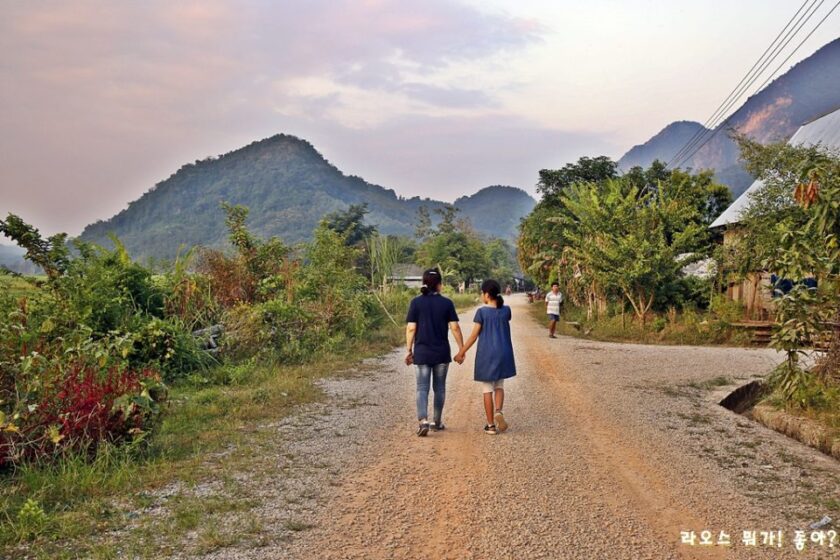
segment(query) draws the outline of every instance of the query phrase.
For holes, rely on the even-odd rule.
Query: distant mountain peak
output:
[[[685,168],[714,170],[717,180],[729,186],[735,196],[739,195],[753,180],[740,164],[738,148],[727,133],[733,129],[763,143],[788,140],[800,126],[840,105],[840,37],[830,42],[793,66],[760,91],[750,97],[718,126],[714,135],[684,162],[679,165]],[[688,133],[691,127],[698,131],[701,124],[683,120],[667,126],[645,143],[632,147],[619,161],[619,167],[625,170],[635,165],[646,167],[656,159],[668,162],[695,132]],[[685,143],[680,140],[686,135]]]
[[[307,240],[324,214],[346,208],[352,204],[367,204],[369,211],[367,220],[385,234],[412,235],[418,208],[424,206],[434,209],[443,206],[443,202],[427,199],[398,197],[394,191],[365,181],[360,177],[347,175],[329,162],[310,142],[288,134],[277,134],[216,157],[209,157],[183,166],[166,180],[160,182],[112,218],[89,225],[80,238],[109,246],[108,233],[117,234],[134,258],[172,258],[182,245],[223,246],[227,243],[221,201],[250,207],[249,226],[260,236],[278,236],[291,243]],[[482,189],[470,196],[461,197],[454,203],[479,232],[492,237],[515,238],[520,218],[529,213],[537,202],[527,193],[519,188],[498,185]]]
[[[536,204],[536,201],[524,190],[518,187],[503,185],[492,185],[483,188],[471,195],[467,195],[457,198],[454,203],[456,206],[469,200],[477,200],[483,198],[497,197],[512,198],[516,198],[524,200],[529,199]]]
[[[645,143],[632,147],[618,162],[619,168],[626,171],[635,166],[647,167],[656,159],[665,162],[670,161],[685,144],[689,142],[692,137],[699,132],[707,130],[701,123],[683,120],[670,123]]]

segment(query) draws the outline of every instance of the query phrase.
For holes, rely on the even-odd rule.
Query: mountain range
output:
[[[181,246],[223,246],[227,240],[221,201],[250,207],[249,227],[260,236],[278,236],[289,244],[306,240],[325,214],[347,208],[350,204],[367,204],[369,213],[365,219],[386,234],[413,235],[418,208],[425,206],[432,210],[445,206],[443,202],[429,199],[400,197],[392,190],[369,183],[359,177],[345,174],[325,159],[309,142],[290,135],[278,134],[226,154],[185,165],[167,179],[159,183],[112,218],[89,225],[79,237],[83,240],[108,245],[110,232],[120,238],[135,259],[166,259],[174,257]],[[537,202],[523,190],[506,186],[491,186],[455,201],[461,217],[469,218],[476,230],[486,236],[513,239],[520,219],[531,211]]]
[[[801,125],[840,107],[840,39],[835,39],[795,65],[747,100],[716,127],[714,137],[678,166],[697,170],[714,169],[718,181],[729,186],[736,198],[750,185],[753,179],[740,164],[737,144],[728,136],[731,129],[764,143],[788,140]],[[668,125],[646,142],[630,149],[618,162],[620,169],[626,170],[635,165],[648,166],[656,159],[668,163],[697,131],[709,131],[700,122],[678,121]]]
[[[170,259],[184,246],[223,246],[227,242],[221,201],[250,207],[249,226],[258,236],[278,236],[290,244],[306,240],[325,214],[347,208],[350,204],[366,204],[369,211],[366,220],[385,234],[412,235],[418,209],[425,205],[430,211],[444,206],[443,201],[398,196],[395,191],[346,174],[326,160],[308,141],[286,134],[278,134],[217,157],[211,157],[186,164],[110,219],[88,225],[79,238],[109,246],[109,234],[117,234],[135,259]],[[716,177],[738,196],[753,180],[739,163],[737,147],[727,133],[730,128],[763,142],[788,140],[801,124],[840,106],[840,38],[820,48],[754,95],[715,129],[714,137],[680,166],[715,170]],[[454,204],[479,232],[489,237],[516,238],[519,220],[530,212],[537,202],[522,189],[496,185],[457,199]],[[697,132],[710,132],[697,122],[679,121],[669,124],[648,141],[629,150],[617,163],[624,171],[635,165],[646,167],[656,159],[668,162]],[[20,255],[7,247],[0,248],[0,263],[19,270]]]

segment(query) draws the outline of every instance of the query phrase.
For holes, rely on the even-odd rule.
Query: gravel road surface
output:
[[[236,546],[215,551],[214,558],[364,559],[439,558],[467,559],[662,558],[840,558],[840,540],[831,548],[811,543],[800,553],[793,546],[794,530],[808,530],[808,524],[828,513],[837,520],[840,503],[840,463],[715,404],[726,391],[770,370],[780,358],[772,351],[731,348],[652,346],[595,342],[563,337],[553,340],[531,316],[524,296],[510,298],[518,376],[506,383],[508,432],[495,436],[484,435],[480,390],[472,378],[472,352],[465,365],[450,367],[445,418],[447,430],[421,438],[415,437],[413,369],[402,365],[402,350],[364,363],[357,370],[324,383],[329,402],[311,406],[275,427],[284,444],[273,469],[245,481],[262,502],[254,514],[272,536],[257,547]],[[765,532],[783,530],[782,547],[765,544]],[[682,531],[695,531],[697,544],[683,544]],[[744,544],[743,531],[756,531],[757,545]],[[468,334],[473,314],[462,314],[462,329]],[[700,545],[702,531],[710,531],[712,545]],[[731,545],[717,544],[728,533]]]

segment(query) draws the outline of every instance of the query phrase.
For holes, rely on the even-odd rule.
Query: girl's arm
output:
[[[461,358],[459,363],[463,362],[463,359],[470,348],[473,346],[477,339],[482,328],[482,323],[474,323],[472,331],[468,339],[465,343],[461,350],[456,357],[456,361],[458,361],[457,358]]]

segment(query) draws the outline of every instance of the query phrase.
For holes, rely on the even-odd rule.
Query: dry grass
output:
[[[610,342],[628,342],[649,344],[705,346],[710,345],[745,346],[749,344],[749,336],[730,327],[723,321],[712,317],[707,314],[702,315],[692,312],[688,312],[669,317],[665,315],[653,317],[643,327],[633,319],[632,314],[618,315],[591,320],[587,320],[585,310],[571,307],[566,307],[557,326],[557,334]],[[530,311],[536,320],[547,327],[547,319],[544,305],[541,301],[530,305]]]

